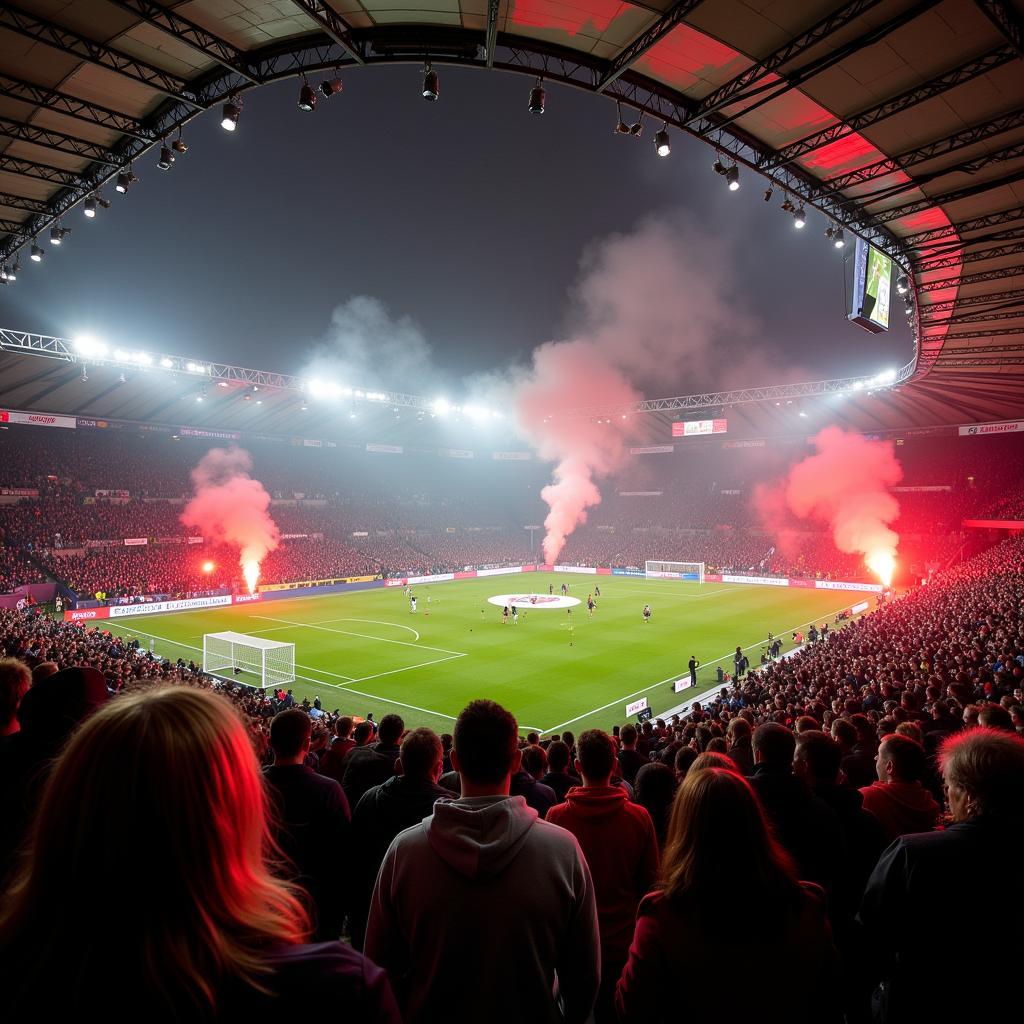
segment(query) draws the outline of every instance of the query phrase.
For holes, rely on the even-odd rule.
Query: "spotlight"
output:
[[[770,202],[772,198],[773,194],[773,188],[770,184],[769,187],[765,190],[763,198],[765,202]]]
[[[180,155],[184,155],[188,150],[188,146],[182,137],[180,128],[178,136],[172,143],[171,147],[174,152]]]
[[[14,263],[7,267],[7,280],[10,282],[14,282],[17,280],[17,276],[20,271],[20,261],[16,258]]]
[[[896,284],[898,293],[901,295],[905,295],[909,290],[909,280],[906,274],[900,274],[897,278]]]
[[[87,372],[87,368],[83,365],[80,379],[82,383],[87,383],[89,379]]]
[[[806,217],[803,204],[796,209],[794,216],[794,224],[797,229],[802,229],[806,224]]]
[[[622,116],[621,103],[617,99],[616,103],[617,119],[617,123],[614,129],[615,134],[625,135],[629,134],[629,127],[625,122]]]
[[[237,127],[241,112],[241,105],[232,101],[227,103],[223,106],[222,113],[221,127],[226,131],[230,132],[234,132]]]
[[[70,229],[64,229],[58,224],[50,228],[50,244],[57,246],[61,245],[65,237],[70,233]]]
[[[158,168],[165,171],[170,169],[175,160],[175,155],[167,145],[162,145],[160,151],[159,158],[157,164]]]
[[[90,196],[84,200],[83,209],[84,215],[90,219],[96,217],[97,203],[94,197]]]
[[[439,81],[437,73],[428,64],[425,71],[422,88],[422,94],[423,98],[431,102],[437,101],[439,97]]]
[[[739,189],[739,170],[738,165],[734,164],[727,169],[725,177],[730,191],[735,191]]]
[[[305,112],[311,112],[315,110],[317,101],[317,95],[313,88],[305,80],[300,90],[300,94],[298,104],[299,109]]]
[[[33,244],[31,248],[30,257],[33,262],[41,262],[45,254],[43,249],[37,244]]]
[[[118,175],[115,187],[116,191],[122,194],[126,194],[131,186],[140,180],[133,172],[130,168],[127,172],[123,172]]]
[[[326,98],[330,98],[335,95],[341,92],[343,88],[343,84],[340,77],[336,77],[332,79],[322,81],[319,86],[320,91]]]
[[[831,241],[834,235],[834,229],[830,224],[826,229],[825,233],[825,237]]]
[[[537,82],[530,92],[528,108],[530,113],[541,115],[545,112],[545,107],[546,93],[542,85],[542,81],[539,77]]]
[[[845,241],[843,229],[841,227],[837,227],[833,236],[833,246],[837,249],[842,249],[845,245]]]
[[[727,172],[726,166],[722,163],[720,158],[716,158],[716,159],[712,166],[715,173],[724,176]]]
[[[6,265],[0,267],[0,281],[6,282],[9,280],[8,269]]]
[[[670,155],[671,149],[669,134],[667,130],[667,123],[655,134],[655,146],[658,157],[666,157]]]
[[[109,209],[111,205],[111,201],[108,200],[101,196],[97,196],[96,200],[100,208]]]
[[[787,195],[784,200],[780,207],[784,212],[793,213],[796,209],[792,202]]]
[[[640,119],[629,127],[629,131],[630,135],[637,138],[641,136],[643,127],[642,122],[643,115],[641,113]]]

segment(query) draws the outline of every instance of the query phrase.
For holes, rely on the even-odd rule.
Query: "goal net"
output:
[[[705,562],[689,562],[657,561],[647,560],[645,564],[645,577],[650,578],[685,580],[696,581],[703,584],[705,575]]]
[[[237,676],[243,674],[257,677],[259,682],[249,679],[241,680],[265,688],[295,681],[295,647],[293,643],[266,640],[235,632],[222,632],[203,635],[203,670],[211,674]]]

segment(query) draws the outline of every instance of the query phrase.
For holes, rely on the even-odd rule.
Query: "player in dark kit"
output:
[[[649,604],[645,604],[642,612],[644,624],[648,624],[651,618],[651,609]]]
[[[697,669],[700,663],[692,654],[688,664],[688,668],[690,676],[690,683],[691,687],[695,687],[697,683]]]
[[[587,601],[587,605],[589,617],[593,618],[593,613],[596,606],[592,595],[588,595]]]

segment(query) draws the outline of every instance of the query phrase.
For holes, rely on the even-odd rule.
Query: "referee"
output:
[[[695,687],[697,683],[697,669],[700,663],[692,654],[688,662],[688,666],[690,677],[690,686]]]

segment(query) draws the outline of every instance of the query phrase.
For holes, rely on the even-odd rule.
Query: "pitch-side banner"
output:
[[[857,591],[875,593],[879,593],[885,588],[880,584],[823,580],[815,580],[815,588],[826,590]]]
[[[593,567],[589,567],[562,565],[553,565],[553,571],[567,573],[590,574],[597,574],[597,569]]]
[[[651,446],[630,447],[629,451],[630,455],[661,454],[669,454],[674,452],[674,445],[653,445]]]
[[[403,453],[403,446],[374,443],[368,443],[366,446],[366,452],[376,453],[399,454]]]
[[[9,423],[49,427],[54,427],[70,429],[75,429],[77,425],[76,418],[42,413],[21,412],[12,410],[0,410],[0,423]]]
[[[727,419],[721,419],[686,421],[677,421],[672,423],[672,437],[679,437],[698,436],[723,433],[727,433]]]
[[[533,457],[531,452],[527,451],[494,451],[491,458],[495,460],[520,461],[531,461]]]
[[[111,618],[116,618],[149,614],[232,605],[232,595],[219,595],[216,596],[157,602],[134,605],[112,606],[107,609]]]
[[[977,436],[1024,431],[1024,422],[1020,421],[1003,421],[959,426],[959,436]]]
[[[736,583],[787,587],[789,583],[788,579],[784,578],[741,575],[722,574],[721,581],[725,583]]]
[[[646,696],[626,705],[625,714],[628,717],[635,715],[644,710],[648,707],[648,699]]]

